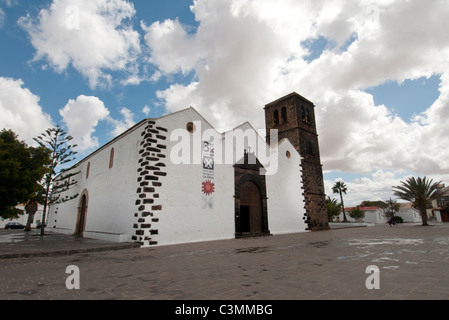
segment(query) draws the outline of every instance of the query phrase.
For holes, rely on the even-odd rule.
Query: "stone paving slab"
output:
[[[449,225],[441,224],[429,227],[402,225],[392,228],[385,225],[366,228],[341,229],[312,233],[292,234],[250,239],[231,240],[111,251],[87,252],[61,256],[15,258],[0,260],[0,300],[45,299],[68,300],[138,300],[215,301],[346,300],[449,300]],[[80,273],[80,290],[69,290],[66,286],[66,268],[71,265],[78,266]],[[380,289],[369,290],[365,283],[372,274],[366,272],[368,266],[376,266],[379,271]]]

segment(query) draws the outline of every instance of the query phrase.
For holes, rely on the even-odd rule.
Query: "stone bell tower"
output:
[[[315,117],[314,104],[295,92],[294,92],[265,106],[265,115],[267,135],[267,142],[270,143],[270,129],[277,129],[279,142],[286,137],[289,140],[299,153],[302,159],[301,167],[305,202],[306,216],[304,217],[307,221],[310,230],[315,231],[329,229],[324,187],[323,176]]]

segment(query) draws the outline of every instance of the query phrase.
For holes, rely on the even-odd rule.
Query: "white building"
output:
[[[67,194],[80,194],[76,199],[50,207],[47,228],[52,231],[121,242],[136,241],[145,245],[161,245],[234,238],[246,236],[273,235],[284,233],[305,232],[308,227],[305,216],[306,212],[301,174],[301,156],[287,138],[268,146],[265,141],[249,123],[245,123],[231,131],[224,133],[217,132],[193,107],[155,119],[145,119],[76,164],[71,170],[81,173],[72,178],[78,182]]]
[[[365,212],[365,217],[357,221],[355,219],[351,218],[349,214],[351,210],[355,208],[356,207],[348,207],[346,208],[345,209],[345,214],[348,221],[348,222],[362,222],[380,224],[387,223],[388,219],[383,215],[383,211],[378,207],[364,207],[360,208]],[[338,218],[339,221],[344,221],[343,216],[342,212]]]
[[[428,215],[429,219],[432,219],[438,222],[442,222],[447,223],[449,222],[449,212],[444,208],[445,206],[449,201],[449,187],[445,187],[445,185],[444,184],[439,187],[442,188],[444,192],[442,196],[441,197],[437,199],[432,201],[432,208],[434,209],[427,210]]]
[[[404,223],[418,223],[422,222],[420,214],[418,210],[413,208],[411,203],[400,203],[400,210],[394,214],[396,215],[394,216],[402,218]],[[386,216],[381,208],[375,206],[373,207],[360,207],[365,212],[365,216],[361,221],[368,223],[380,224],[384,224],[388,223],[389,218]],[[354,208],[350,207],[345,209],[346,215],[348,222],[356,222],[349,216],[349,212]],[[343,216],[342,213],[339,217],[340,221],[343,221]]]
[[[418,223],[422,222],[421,214],[420,213],[418,209],[413,208],[413,203],[409,202],[405,203],[400,203],[400,208],[399,213],[395,214],[403,219],[404,223]]]
[[[21,215],[16,219],[1,219],[0,217],[0,229],[4,229],[5,225],[11,222],[17,222],[25,226],[26,226],[28,218],[28,214],[24,213],[26,214]],[[31,225],[32,228],[35,228],[37,224],[41,221],[43,212],[43,206],[39,204],[38,209],[39,210],[35,213],[33,222]],[[20,204],[15,207],[25,212],[25,206],[24,204]]]

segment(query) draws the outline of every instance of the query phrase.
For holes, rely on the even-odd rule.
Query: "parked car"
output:
[[[40,222],[38,222],[36,226],[36,229],[40,229],[42,227],[42,223]],[[45,224],[45,228],[47,225],[48,224]]]
[[[25,227],[25,226],[17,222],[10,222],[12,223],[7,223],[4,228],[7,229],[24,229]]]

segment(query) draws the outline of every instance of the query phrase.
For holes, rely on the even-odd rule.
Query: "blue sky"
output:
[[[391,197],[391,187],[411,175],[429,177],[449,183],[448,119],[449,113],[449,40],[443,30],[448,30],[449,0],[424,4],[422,0],[350,2],[342,0],[296,1],[251,0],[245,1],[163,0],[50,0],[44,1],[0,0],[0,126],[14,130],[27,142],[50,125],[61,124],[79,141],[79,157],[85,156],[145,117],[155,117],[192,106],[200,112],[219,130],[227,130],[249,120],[255,128],[264,128],[263,105],[294,91],[315,102],[326,190],[329,195],[332,184],[342,178],[348,185],[348,206],[364,200],[385,200]]]
[[[394,82],[388,82],[376,87],[365,90],[373,95],[375,103],[378,105],[382,104],[388,106],[390,110],[406,121],[408,121],[431,106],[439,97],[439,90],[440,80],[438,76],[433,76],[430,78],[420,78],[416,80],[406,80],[402,83]]]
[[[148,104],[152,111],[148,116],[153,117],[160,116],[164,111],[163,107],[153,107],[157,102],[156,91],[167,86],[167,81],[162,80],[157,83],[144,83],[138,87],[128,86],[122,86],[116,83],[109,88],[91,88],[80,73],[70,65],[60,74],[49,68],[42,70],[46,62],[42,61],[33,62],[32,60],[36,52],[29,40],[29,34],[16,22],[22,17],[29,13],[36,18],[40,9],[49,7],[52,1],[17,1],[9,8],[4,0],[0,8],[7,14],[0,33],[0,40],[3,48],[0,52],[0,76],[23,80],[26,88],[30,89],[32,93],[40,97],[40,104],[46,113],[50,114],[55,123],[62,121],[58,110],[66,105],[69,99],[73,99],[83,94],[97,96],[106,104],[113,117],[119,115],[120,108],[125,107],[139,111]],[[194,16],[190,10],[191,1],[180,0],[174,1],[135,1],[136,14],[131,23],[138,29],[141,19],[150,23],[154,21],[177,18],[190,25],[195,26]],[[97,130],[102,145],[112,138],[107,132],[108,128],[101,128],[101,122]],[[136,122],[139,122],[139,117],[144,118],[148,115],[139,112],[135,112]]]

